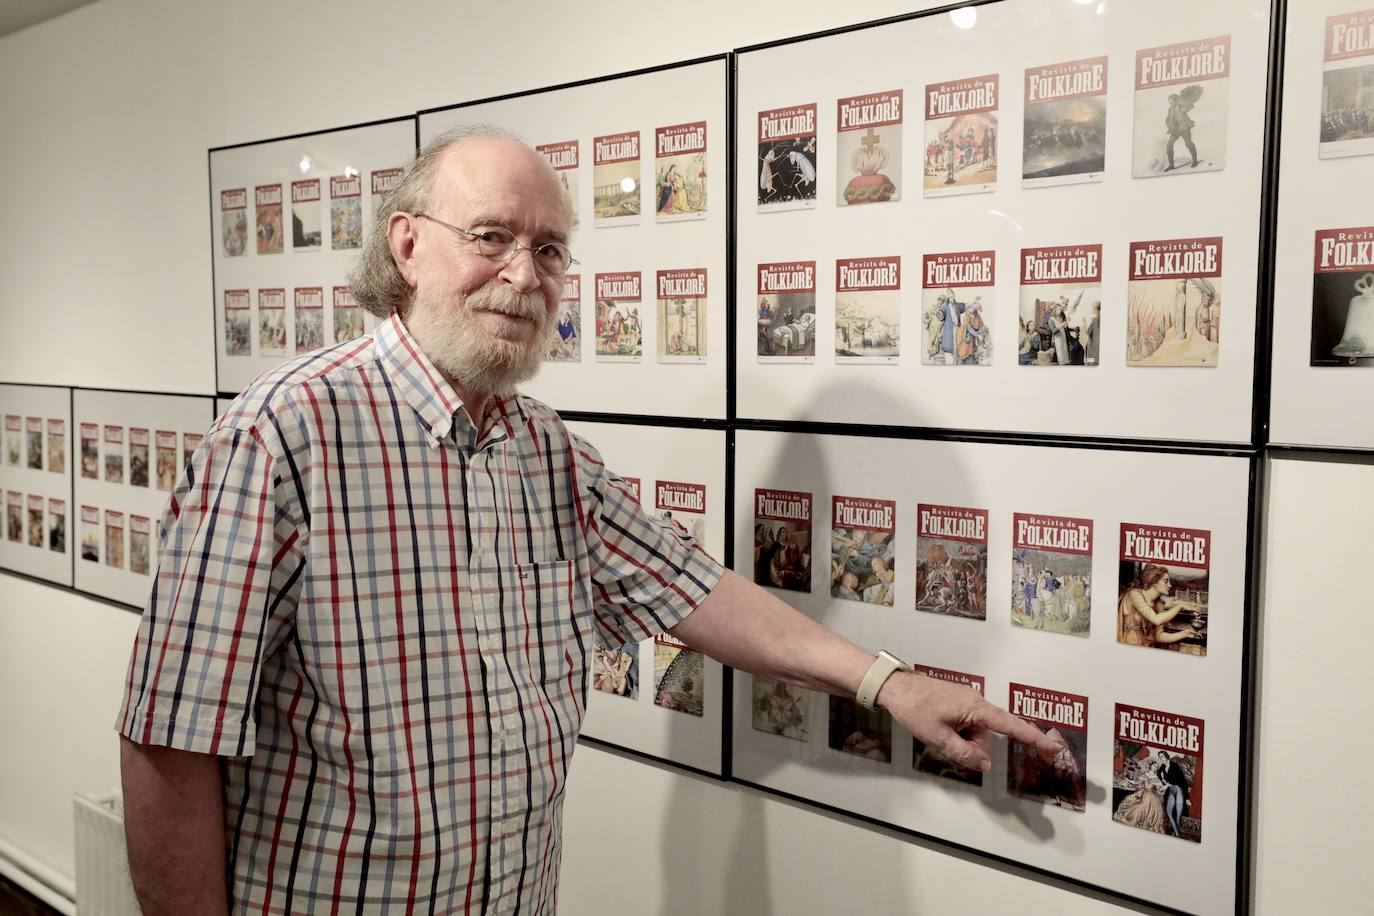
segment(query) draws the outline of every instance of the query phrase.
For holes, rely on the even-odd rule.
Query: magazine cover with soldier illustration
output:
[[[1216,237],[1131,242],[1127,319],[1127,365],[1141,367],[1213,367],[1218,366],[1222,294],[1222,238]]]
[[[955,763],[938,750],[913,737],[913,768],[919,772],[938,776],[974,786],[983,786],[983,775],[980,770],[967,768]],[[917,664],[913,667],[917,674],[971,688],[985,697],[985,679],[981,676],[935,667]]]
[[[1325,23],[1319,150],[1319,159],[1340,158],[1374,153],[1374,8],[1328,17]]]
[[[812,494],[808,492],[757,488],[755,492],[754,581],[760,585],[786,590],[811,592],[811,516]]]
[[[982,509],[926,504],[918,504],[917,572],[915,608],[920,611],[974,619],[987,619],[988,511]]]
[[[1135,105],[1132,175],[1138,178],[1166,176],[1222,170],[1226,163],[1231,53],[1231,36],[1227,35],[1139,50],[1135,56]]]
[[[925,121],[924,194],[927,198],[995,191],[997,179],[999,129],[997,115],[1000,103],[1000,79],[997,73],[954,81],[929,84],[925,88]]]
[[[758,112],[757,170],[758,174],[757,201],[759,212],[812,208],[816,205],[818,182],[817,128],[816,124],[817,104],[812,103]]]
[[[1204,720],[1151,709],[1117,703],[1114,709],[1115,732],[1113,761],[1112,820],[1128,826],[1197,843],[1201,842],[1203,797]]]
[[[837,100],[837,206],[845,206],[896,201],[901,197],[902,175],[903,91],[896,89]]]
[[[1317,230],[1314,259],[1310,355],[1311,366],[1342,367],[1374,367],[1374,227]]]
[[[1052,762],[1043,761],[1034,746],[1014,741],[1008,743],[1008,794],[1080,812],[1085,811],[1086,793],[1087,721],[1088,697],[1011,682],[1009,689],[1009,712],[1032,723],[1051,738],[1063,742],[1064,746]]]
[[[1012,591],[1012,623],[1018,627],[1086,638],[1089,634],[1091,616],[1093,523],[1091,519],[1015,513],[1013,530]]]
[[[1121,523],[1117,639],[1123,644],[1168,650],[1188,655],[1203,656],[1207,655],[1211,533],[1205,530],[1127,523]]]

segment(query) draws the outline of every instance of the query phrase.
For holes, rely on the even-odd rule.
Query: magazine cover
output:
[[[664,363],[705,363],[707,355],[708,320],[707,315],[707,268],[691,268],[656,272],[658,295],[657,303],[658,361]]]
[[[43,470],[44,462],[43,447],[43,419],[39,417],[27,417],[25,422],[27,450],[27,467],[36,470]]]
[[[1014,741],[1008,742],[1008,793],[1081,812],[1085,809],[1088,698],[1043,688],[1011,683],[1009,712],[1037,726],[1050,737],[1062,740],[1066,744],[1052,763],[1043,761],[1033,746]]]
[[[148,487],[150,470],[150,433],[148,429],[129,428],[129,482],[131,486]]]
[[[1210,551],[1210,532],[1205,530],[1122,523],[1121,528],[1117,633],[1117,641],[1129,645],[1159,648],[1199,656],[1207,655]]]
[[[924,194],[926,198],[995,191],[997,178],[998,142],[999,75],[990,75],[926,85]]]
[[[655,510],[660,521],[675,523],[689,534],[708,554],[712,553],[707,539],[706,516],[706,488],[704,484],[660,480],[655,482]]]
[[[48,469],[52,472],[59,473],[65,473],[66,456],[65,428],[65,419],[47,419],[47,426]]]
[[[387,195],[393,191],[399,184],[405,169],[397,167],[371,171],[370,175],[371,181],[371,219],[374,224]]]
[[[812,103],[758,112],[758,211],[763,212],[814,208],[817,197],[818,158],[817,149],[816,103]]]
[[[1327,17],[1325,27],[1319,158],[1337,158],[1374,153],[1374,8]]]
[[[111,567],[124,569],[124,513],[106,509],[105,514],[105,543],[106,565]]]
[[[598,691],[634,700],[638,700],[638,646],[632,644],[619,649],[611,649],[601,645],[594,646],[594,659],[592,677],[593,687]]]
[[[87,479],[99,479],[99,467],[100,463],[99,446],[99,425],[94,423],[80,423],[81,451],[81,477]]]
[[[814,692],[797,686],[758,675],[752,675],[752,727],[756,730],[803,742],[808,739],[806,716],[806,706]]]
[[[811,514],[812,494],[808,492],[757,488],[755,492],[754,580],[757,584],[775,588],[809,593],[811,589]]]
[[[903,91],[898,89],[837,100],[837,207],[900,200],[902,155]]]
[[[82,506],[81,511],[82,523],[81,546],[81,560],[100,563],[100,549],[101,537],[99,509],[95,507]]]
[[[352,250],[361,248],[363,234],[361,200],[362,186],[361,174],[347,173],[343,175],[330,177],[331,250]]]
[[[892,751],[892,719],[889,713],[881,709],[864,709],[854,699],[829,695],[828,746],[835,750],[886,763],[891,761]]]
[[[123,484],[125,479],[124,468],[125,464],[124,445],[124,427],[116,425],[105,425],[103,429],[104,435],[104,456],[105,478],[106,482],[117,484]]]
[[[576,226],[580,212],[579,184],[578,180],[579,170],[579,140],[565,141],[535,146],[535,150],[545,159],[554,170],[568,198],[574,218],[574,226]]]
[[[1133,155],[1133,176],[1139,178],[1222,170],[1226,161],[1231,37],[1227,35],[1136,51],[1135,64],[1135,113]]]
[[[5,415],[5,435],[6,463],[11,466],[19,466],[21,461],[22,418],[17,415]]]
[[[250,289],[234,289],[224,291],[224,312],[225,356],[250,356],[252,335]]]
[[[656,128],[655,197],[656,222],[668,222],[705,219],[707,212],[707,126],[705,121]]]
[[[1013,530],[1012,621],[1015,626],[1086,638],[1089,634],[1092,586],[1092,520],[1086,519],[1015,513]]]
[[[66,513],[65,501],[58,499],[48,499],[48,545],[50,550],[59,553],[65,553],[67,536]]]
[[[1315,366],[1374,367],[1374,226],[1359,228],[1317,230],[1316,238],[1313,282],[1310,365]]]
[[[624,476],[619,479],[624,481],[636,503],[642,502],[641,495],[641,481],[639,477]]]
[[[699,652],[690,649],[684,643],[665,633],[654,638],[654,649],[655,705],[699,717],[704,716],[704,656]]]
[[[923,333],[922,363],[926,365],[990,365],[992,356],[989,322],[996,276],[996,251],[976,251],[931,254],[923,255],[922,304]]]
[[[360,337],[364,332],[362,311],[355,299],[351,286],[334,286],[332,290],[333,310],[334,343],[340,343]]]
[[[284,355],[287,351],[286,303],[285,289],[281,288],[258,289],[258,352],[259,356]]]
[[[580,274],[565,275],[559,303],[558,318],[551,331],[549,346],[545,353],[545,360],[552,362],[581,362],[581,320],[582,308],[580,288]]]
[[[221,190],[221,235],[224,257],[245,256],[247,248],[247,188]]]
[[[894,603],[895,562],[894,557],[895,501],[841,496],[833,496],[832,501],[832,558],[830,572],[830,593],[832,597],[891,607]]]
[[[174,489],[179,469],[177,462],[177,434],[173,431],[164,431],[158,430],[155,435],[156,451],[156,482],[158,490],[170,492]]]
[[[183,437],[182,468],[190,464],[195,452],[200,445],[203,438],[202,434],[196,433],[184,433]]]
[[[763,363],[814,363],[816,344],[815,260],[758,264],[758,362]]]
[[[1020,321],[1017,364],[1025,366],[1097,366],[1100,360],[1101,266],[1102,245],[1088,245],[1021,249]]]
[[[1130,274],[1127,323],[1127,366],[1215,367],[1218,363],[1221,295],[1222,241],[1220,237],[1134,242],[1130,246]]]
[[[982,771],[967,768],[955,763],[938,750],[913,737],[913,767],[916,771],[942,777],[970,785],[980,786],[984,783]],[[968,687],[985,696],[985,681],[983,677],[940,668],[916,664],[913,669],[920,675]]]
[[[151,528],[149,518],[131,514],[129,530],[129,572],[145,575],[149,573],[149,549]]]
[[[920,611],[981,620],[987,616],[988,510],[918,503],[917,571],[915,608]]]
[[[32,547],[43,549],[45,540],[44,513],[44,497],[30,494],[27,498],[27,544]]]
[[[23,530],[24,526],[23,509],[23,494],[17,491],[8,491],[6,495],[6,536],[9,541],[17,543],[24,543]]]
[[[1103,56],[1026,69],[1025,74],[1023,152],[1022,176],[1024,189],[1103,181],[1105,167],[1108,57]]]
[[[297,354],[308,352],[325,346],[323,327],[323,292],[321,287],[299,287],[294,290],[294,303],[295,345]]]
[[[837,364],[897,364],[900,356],[900,315],[901,281],[900,256],[849,259],[836,260],[835,351]]]
[[[1203,811],[1203,766],[1204,720],[1139,707],[1116,703],[1114,720],[1116,725],[1113,761],[1112,820],[1139,829],[1200,843]]]
[[[640,167],[640,135],[637,131],[594,137],[594,227],[599,228],[639,224],[642,209]]]
[[[281,184],[255,186],[256,249],[258,254],[275,254],[282,253],[284,249],[282,204],[283,189]]]
[[[640,310],[642,299],[641,272],[595,273],[596,315],[596,358],[598,362],[640,362],[642,358],[643,332]]]
[[[292,207],[291,211],[292,227],[292,251],[297,252],[319,251],[322,247],[321,189],[319,179],[306,179],[291,182]]]

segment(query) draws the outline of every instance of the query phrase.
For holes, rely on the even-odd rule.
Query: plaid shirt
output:
[[[479,429],[395,316],[367,337],[298,358],[257,380],[212,427],[175,490],[163,523],[161,565],[136,640],[118,729],[133,741],[222,756],[232,909],[250,913],[552,912],[555,907],[565,775],[586,706],[592,646],[632,644],[673,626],[699,604],[719,580],[720,568],[682,531],[658,526],[589,445],[569,433],[553,410],[525,397],[494,399]]]

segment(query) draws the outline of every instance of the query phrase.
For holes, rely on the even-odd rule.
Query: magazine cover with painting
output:
[[[891,762],[892,754],[892,719],[889,713],[881,709],[865,709],[852,698],[830,695],[828,699],[829,712],[828,723],[828,747],[845,753],[885,763]]]
[[[22,448],[22,418],[18,415],[5,415],[5,452],[7,465],[16,467],[20,465]]]
[[[895,562],[894,557],[895,501],[842,496],[832,497],[832,556],[830,572],[830,593],[831,597],[891,607],[894,603]]]
[[[61,553],[66,553],[67,534],[66,505],[64,500],[54,499],[48,499],[48,546],[51,551]]]
[[[286,300],[284,288],[258,289],[258,353],[263,356],[278,355],[285,355],[287,350]]]
[[[900,356],[901,261],[899,255],[836,260],[835,324],[835,359],[838,364],[896,364]]]
[[[65,433],[66,421],[62,419],[47,419],[48,470],[57,473],[65,473],[66,459],[66,437]]]
[[[129,482],[131,486],[148,488],[150,476],[150,431],[145,428],[129,428]]]
[[[574,227],[576,227],[580,212],[579,183],[579,140],[572,140],[536,145],[535,149],[552,167],[569,201],[574,218]]]
[[[1024,366],[1096,366],[1100,363],[1101,315],[1101,244],[1021,249],[1020,321],[1018,347],[1018,364]]]
[[[123,570],[125,564],[124,513],[107,509],[104,514],[105,522],[105,561],[107,566]]]
[[[44,464],[44,450],[43,419],[39,417],[27,417],[25,422],[27,449],[27,467],[36,470],[43,470]]]
[[[639,224],[642,206],[640,134],[638,130],[595,137],[593,146],[594,158],[593,178],[594,184],[594,227],[599,228]]]
[[[805,742],[809,736],[807,724],[806,710],[811,698],[817,695],[814,691],[758,675],[752,675],[752,727],[756,730],[797,741]]]
[[[330,204],[331,250],[354,250],[362,247],[363,228],[361,203],[362,179],[360,174],[354,172],[330,177]]]
[[[1211,532],[1206,530],[1128,523],[1121,524],[1117,634],[1118,641],[1127,645],[1158,648],[1189,655],[1203,656],[1207,655]]]
[[[923,255],[922,290],[922,363],[926,365],[949,366],[984,366],[992,364],[990,323],[996,275],[996,252],[989,250],[929,254]]]
[[[23,513],[23,493],[16,491],[6,491],[6,536],[9,541],[17,543],[23,543],[24,518]]]
[[[714,555],[707,540],[706,507],[707,494],[705,484],[657,480],[655,484],[655,516],[661,521],[676,525],[686,532],[709,554]]]
[[[1222,239],[1218,237],[1131,242],[1127,321],[1127,365],[1139,367],[1214,367],[1218,365],[1222,296]]]
[[[902,180],[903,91],[896,89],[837,100],[837,207],[900,200]]]
[[[757,352],[759,363],[814,362],[816,350],[816,301],[815,297],[816,267],[815,260],[758,264]]]
[[[131,514],[129,522],[129,571],[136,574],[145,575],[149,573],[150,565],[150,545],[151,523],[149,518]]]
[[[378,213],[386,198],[399,184],[404,173],[404,169],[396,167],[371,171],[370,178],[371,221],[375,224]]]
[[[955,763],[937,749],[928,746],[918,738],[913,737],[913,768],[917,771],[976,786],[983,786],[983,775],[980,770],[967,768]],[[986,696],[984,677],[946,669],[917,664],[913,666],[916,673],[932,678],[971,688],[981,695]]]
[[[758,176],[757,201],[759,212],[766,212],[815,208],[817,195],[818,161],[817,147],[816,102],[758,112],[757,172]]]
[[[596,358],[598,362],[641,362],[643,353],[643,325],[640,312],[642,301],[642,274],[636,270],[628,272],[600,273],[595,274],[596,326]]]
[[[1025,78],[1022,183],[1024,189],[1103,181],[1105,171],[1108,57],[1104,56],[1026,69]]]
[[[655,209],[657,223],[705,219],[707,211],[707,123],[700,121],[655,129]]]
[[[638,646],[630,643],[616,650],[599,644],[594,647],[592,674],[592,685],[598,691],[634,700],[639,698]]]
[[[707,268],[690,268],[656,272],[657,300],[658,361],[665,363],[705,363],[707,354]]]
[[[654,705],[699,717],[704,716],[704,657],[702,653],[692,650],[684,643],[665,633],[654,638],[654,672],[655,682]]]
[[[283,218],[283,186],[279,184],[255,186],[255,203],[256,249],[258,254],[278,254],[284,251]]]
[[[999,75],[989,75],[931,84],[925,87],[924,195],[928,198],[995,191],[997,181],[998,141]]]
[[[808,492],[757,488],[755,493],[754,558],[754,581],[759,585],[792,591],[811,592],[811,518],[812,494]]]
[[[1089,636],[1091,616],[1093,520],[1088,519],[1015,513],[1013,527],[1012,590],[1012,623],[1017,627],[1085,638]]]
[[[323,319],[323,294],[322,287],[299,287],[294,290],[296,353],[301,354],[325,346]]]
[[[305,179],[291,182],[292,252],[307,252],[322,250],[322,241],[321,188],[319,179]]]
[[[1231,54],[1231,35],[1226,35],[1139,50],[1135,54],[1135,100],[1133,153],[1133,177],[1142,178],[1222,170],[1226,164]]]
[[[1116,703],[1114,716],[1115,728],[1112,793],[1112,820],[1128,826],[1197,843],[1201,842],[1203,803],[1204,720],[1151,709]]]
[[[1374,227],[1317,230],[1314,259],[1310,353],[1310,365],[1329,367],[1374,367]]]
[[[988,511],[981,509],[918,503],[917,573],[915,609],[919,611],[981,620],[986,619],[987,607]]]
[[[199,433],[188,433],[182,434],[182,447],[181,466],[183,468],[191,463],[195,453],[202,441],[203,435]]]
[[[173,431],[166,431],[158,430],[155,435],[156,486],[158,490],[170,492],[174,488],[179,469],[177,462],[177,434]]]
[[[363,313],[354,296],[352,286],[334,286],[332,290],[334,343],[340,343],[357,338],[364,333]]]
[[[119,484],[124,483],[125,473],[124,428],[118,425],[104,425],[104,452],[105,480],[110,483]]]
[[[579,274],[565,275],[560,296],[557,319],[552,328],[544,359],[550,362],[581,362],[581,278]]]
[[[251,292],[247,289],[224,290],[224,312],[225,356],[250,356],[252,347]]]
[[[41,549],[44,545],[45,536],[44,517],[44,497],[30,494],[26,499],[27,511],[27,545]]]
[[[81,511],[82,524],[81,543],[81,560],[99,563],[100,559],[101,532],[99,511],[98,507],[82,506]]]
[[[1009,794],[1080,812],[1085,811],[1088,734],[1087,729],[1088,698],[1045,688],[1011,683],[1009,689],[1009,712],[1031,722],[1049,737],[1061,741],[1064,745],[1052,762],[1043,761],[1034,746],[1014,741],[1008,742],[1007,786]]]
[[[94,423],[80,423],[81,452],[81,477],[85,479],[99,479],[100,450],[99,445],[99,425]]]
[[[1374,8],[1327,17],[1325,24],[1325,32],[1319,144],[1319,157],[1323,159],[1374,154]]]
[[[221,190],[221,233],[224,257],[234,257],[245,256],[247,249],[247,188]]]

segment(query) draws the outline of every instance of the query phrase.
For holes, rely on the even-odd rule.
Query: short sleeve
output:
[[[697,608],[719,581],[724,571],[685,530],[671,522],[659,522],[646,512],[626,481],[606,468],[599,453],[581,438],[573,436],[579,482],[588,501],[586,536],[597,624],[603,641],[611,648],[639,642],[672,628]]]
[[[116,729],[133,742],[227,756],[252,756],[256,741],[254,714],[261,664],[290,633],[303,557],[300,528],[292,518],[268,448],[255,431],[220,427],[209,432],[187,465],[162,519],[160,559],[149,601],[138,629]]]

